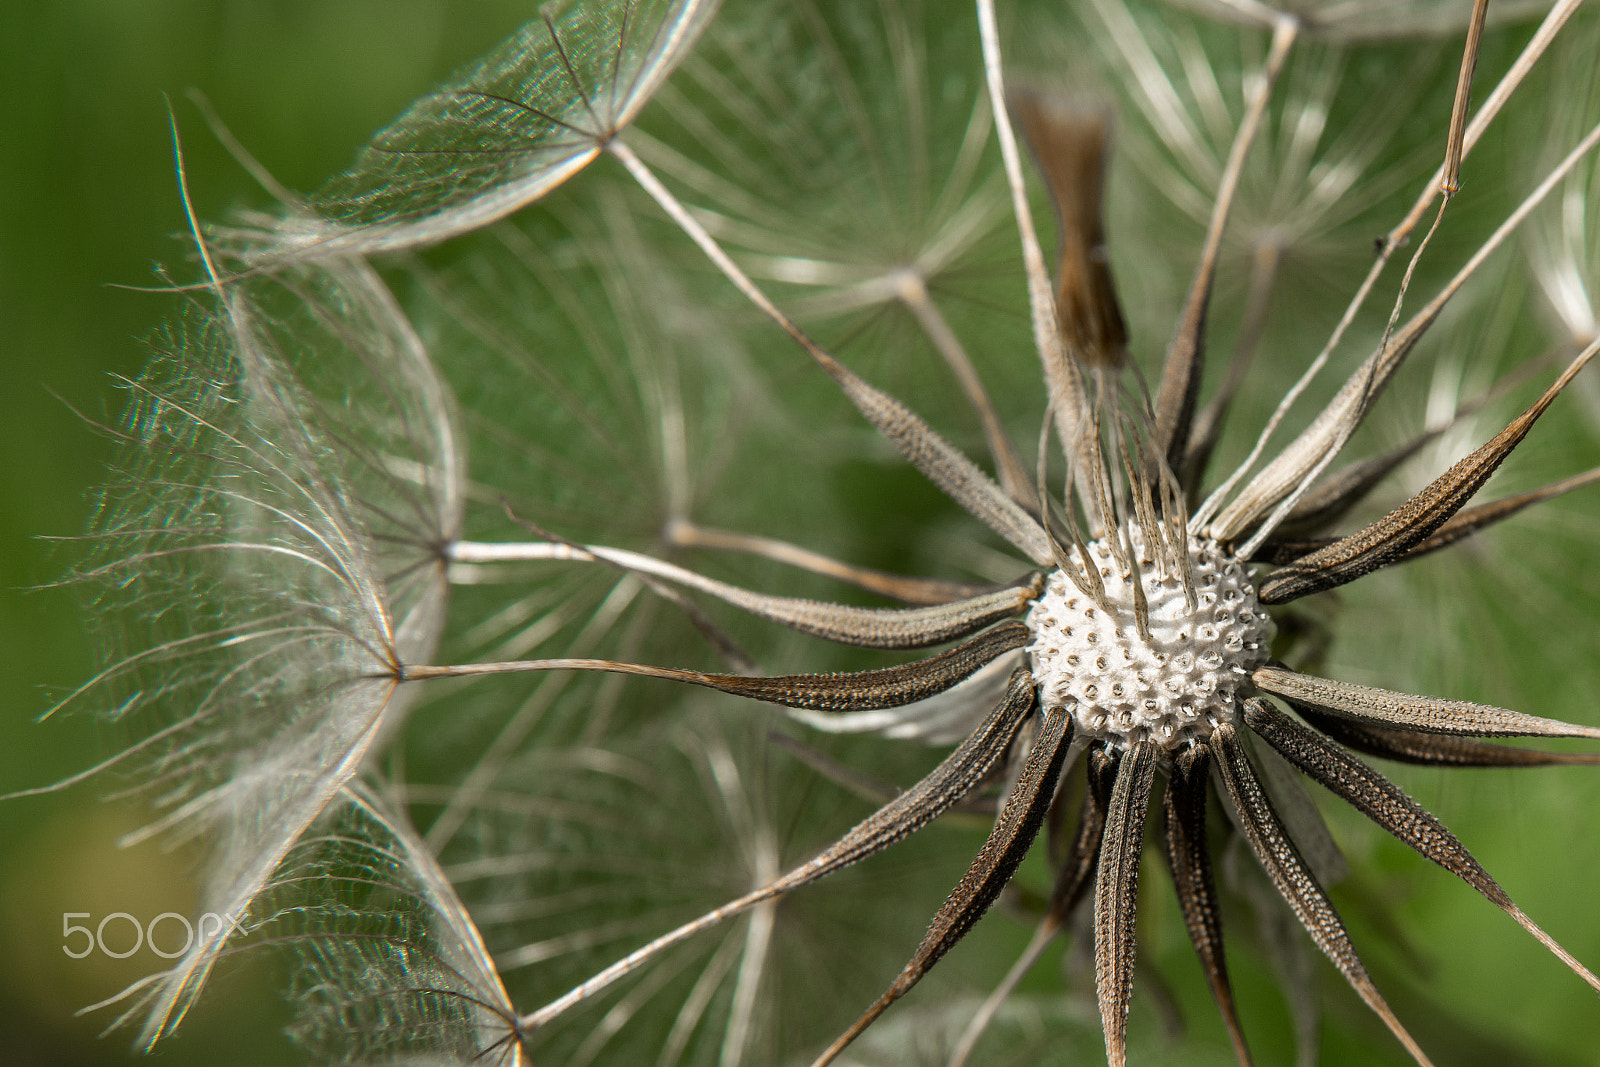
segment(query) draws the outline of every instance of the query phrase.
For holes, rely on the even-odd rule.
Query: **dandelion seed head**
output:
[[[1265,663],[1275,626],[1260,604],[1246,568],[1214,541],[1192,537],[1188,548],[1194,595],[1192,608],[1181,577],[1156,565],[1136,524],[1125,531],[1140,561],[1140,576],[1123,575],[1105,539],[1088,544],[1088,553],[1103,576],[1106,600],[1115,610],[1114,615],[1099,607],[1060,571],[1055,571],[1025,620],[1034,637],[1027,649],[1044,706],[1071,708],[1079,731],[1119,746],[1150,739],[1168,749],[1209,736],[1216,723],[1235,721],[1237,700],[1251,692],[1250,673]],[[1141,581],[1148,608],[1148,640],[1136,623],[1132,582]],[[1082,565],[1075,548],[1071,558]]]
[[[138,571],[134,608],[163,624],[86,691],[188,715],[138,743],[171,828],[216,839],[210,910],[247,919],[237,944],[217,936],[167,976],[122,995],[153,1037],[171,1030],[216,960],[259,944],[298,950],[296,1038],[343,1062],[769,1064],[840,1033],[816,1063],[853,1062],[996,1062],[1078,1034],[1074,990],[1017,991],[1054,938],[1082,941],[1110,1065],[1146,1041],[1129,1010],[1143,957],[1139,875],[1157,821],[1178,905],[1241,1064],[1251,1062],[1223,951],[1221,889],[1243,898],[1286,991],[1303,1061],[1317,1051],[1311,954],[1319,948],[1421,1067],[1429,1059],[1382,998],[1325,891],[1347,868],[1302,775],[1501,907],[1594,990],[1600,980],[1528,918],[1435,817],[1357,755],[1440,766],[1600,765],[1600,756],[1498,746],[1500,736],[1600,737],[1600,728],[1391,689],[1378,625],[1362,625],[1353,681],[1321,676],[1333,636],[1321,594],[1453,543],[1535,501],[1600,481],[1600,467],[1517,497],[1466,507],[1595,350],[1565,351],[1595,321],[1594,172],[1570,147],[1593,120],[1593,92],[1539,169],[1541,185],[1437,294],[1451,249],[1418,239],[1438,178],[1393,222],[1437,154],[1455,42],[1389,43],[1434,10],[1459,30],[1473,1],[1091,0],[1010,16],[1029,79],[1018,78],[993,0],[978,0],[978,25],[918,6],[748,4],[708,25],[711,0],[559,0],[508,43],[412,107],[342,174],[279,220],[218,233],[218,255],[249,268],[214,285],[221,307],[189,359],[213,404],[180,406],[195,390],[151,390],[136,445],[177,443],[130,466],[129,508],[100,525],[116,557],[90,574],[106,584]],[[1040,921],[1031,945],[976,1013],[932,983],[891,1010],[1000,900]],[[1569,369],[1509,426],[1501,394],[1540,374],[1522,271],[1484,265],[1546,195],[1531,254]],[[945,816],[993,826],[894,983],[841,1035],[838,1004],[876,991],[880,948],[902,959],[938,889],[916,873],[943,861]],[[802,673],[769,625],[861,650],[930,651],[914,662]],[[1460,589],[1395,594],[1382,619],[1433,633],[1470,629]],[[414,309],[354,256],[431,244],[493,223],[457,257],[409,258]],[[1520,555],[1483,631],[1536,641],[1552,618],[1519,607],[1531,569]],[[928,515],[889,470],[856,476],[893,450],[930,482]],[[1521,74],[1482,92],[1454,152],[1467,152]],[[1445,235],[1497,174],[1477,154]],[[1002,540],[943,533],[948,502]],[[1378,455],[1339,460],[1341,449],[1386,431],[1400,436]],[[861,415],[879,436],[866,454],[834,418]],[[1036,228],[1048,200],[1058,227],[1054,275]],[[823,579],[905,606],[832,601]],[[1146,355],[1183,303],[1159,376]],[[749,708],[690,702],[703,689],[746,698]],[[1035,464],[1013,435],[1043,425]],[[665,704],[664,680],[702,687]],[[1216,799],[1234,829],[1207,830]],[[1592,67],[1591,36],[1569,49]]]

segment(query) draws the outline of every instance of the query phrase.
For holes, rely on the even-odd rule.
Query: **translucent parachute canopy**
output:
[[[265,258],[368,254],[428,245],[481,227],[538,200],[586,166],[631,121],[691,47],[715,10],[715,0],[613,0],[598,3],[561,0],[543,6],[541,13],[490,54],[444,83],[372,139],[349,169],[329,181],[299,213],[279,223]]]

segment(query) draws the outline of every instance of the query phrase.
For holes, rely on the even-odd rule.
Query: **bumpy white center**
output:
[[[1092,737],[1122,743],[1150,739],[1170,749],[1191,738],[1206,738],[1218,723],[1236,719],[1236,699],[1249,693],[1251,672],[1266,661],[1274,624],[1261,608],[1245,568],[1212,541],[1190,539],[1189,550],[1196,606],[1190,610],[1179,574],[1163,574],[1135,526],[1130,539],[1139,559],[1148,611],[1149,641],[1140,634],[1136,623],[1133,592],[1103,540],[1088,546],[1114,614],[1108,614],[1057,570],[1025,619],[1034,637],[1027,650],[1044,706],[1070,708],[1079,731]]]

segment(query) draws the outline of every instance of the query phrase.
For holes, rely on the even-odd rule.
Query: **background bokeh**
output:
[[[72,591],[47,587],[73,558],[73,548],[47,539],[80,534],[113,447],[90,424],[115,419],[123,403],[112,376],[136,374],[144,359],[139,339],[171,312],[171,297],[131,289],[153,283],[152,265],[166,261],[180,278],[190,275],[167,110],[169,100],[182,133],[195,209],[203,218],[219,219],[236,206],[266,207],[271,201],[223,151],[186,94],[203,92],[241,142],[290,188],[309,189],[349,162],[357,146],[419,94],[529,18],[534,6],[505,0],[55,0],[45,3],[0,3],[0,217],[0,456],[0,695],[0,792],[51,783],[115,751],[116,736],[70,715],[35,726],[34,719],[93,669],[82,606]],[[93,782],[63,794],[0,803],[0,1061],[19,1066],[129,1062],[128,1035],[94,1036],[110,1015],[74,1019],[73,1010],[113,993],[160,962],[145,950],[123,962],[67,959],[61,951],[62,912],[127,912],[144,919],[190,907],[187,858],[149,846],[119,853],[108,843],[138,823],[138,814],[98,802],[110,786]],[[267,1064],[299,1061],[277,1032],[287,1012],[273,981],[224,981],[156,1061],[171,1064]]]

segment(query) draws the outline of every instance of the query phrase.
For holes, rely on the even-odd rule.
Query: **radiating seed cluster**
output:
[[[1170,748],[1190,738],[1208,737],[1215,723],[1235,720],[1236,699],[1248,691],[1250,672],[1266,662],[1274,625],[1262,609],[1245,568],[1214,541],[1191,539],[1189,549],[1195,605],[1191,611],[1180,574],[1167,573],[1148,555],[1136,526],[1131,532],[1148,607],[1149,641],[1138,631],[1130,576],[1124,577],[1104,539],[1088,546],[1114,614],[1097,605],[1060,571],[1054,572],[1026,619],[1034,638],[1028,649],[1043,705],[1071,707],[1079,732],[1116,743],[1150,739]]]

